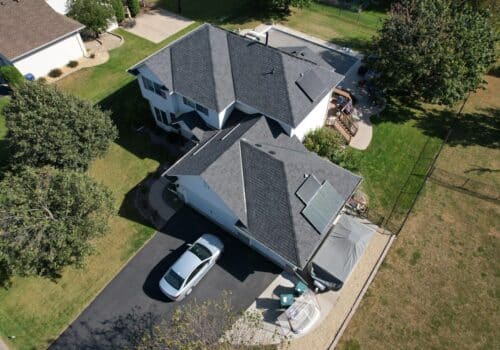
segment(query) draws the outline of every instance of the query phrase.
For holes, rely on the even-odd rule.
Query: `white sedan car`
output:
[[[192,289],[212,267],[220,256],[223,250],[223,244],[218,237],[211,234],[204,234],[192,244],[189,244],[189,248],[182,255],[170,268],[160,281],[159,285],[162,292],[169,298],[175,301],[179,301],[191,293]]]

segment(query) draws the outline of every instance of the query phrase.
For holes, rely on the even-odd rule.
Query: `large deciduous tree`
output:
[[[91,36],[96,37],[101,33],[107,29],[115,13],[112,5],[109,0],[69,0],[68,6],[69,10],[67,15],[86,26],[86,30]]]
[[[22,166],[40,166],[49,165],[60,168],[66,168],[82,170],[86,169],[92,159],[103,154],[108,148],[111,142],[116,138],[117,132],[108,112],[104,112],[98,107],[67,94],[62,93],[53,87],[34,82],[25,84],[15,90],[12,100],[3,111],[9,132],[6,139],[11,158],[11,166],[14,168]]]
[[[25,275],[39,275],[53,278],[58,276],[64,267],[70,265],[80,265],[85,257],[91,250],[90,239],[104,233],[107,228],[107,221],[112,211],[112,196],[109,190],[81,172],[44,167],[39,169],[26,168],[14,174],[8,173],[0,183],[0,277],[7,278],[12,274]]]
[[[377,81],[392,94],[414,98],[428,102],[450,105],[465,97],[468,92],[476,90],[483,83],[483,75],[495,61],[495,50],[496,36],[491,24],[489,11],[481,7],[472,7],[466,2],[447,0],[403,0],[393,5],[390,15],[379,32],[371,52],[373,59],[367,61],[370,66],[381,74]]]

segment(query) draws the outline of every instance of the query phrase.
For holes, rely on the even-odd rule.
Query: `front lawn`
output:
[[[111,51],[109,61],[102,65],[97,66],[80,70],[58,81],[56,85],[65,90],[84,99],[97,102],[108,96],[118,89],[134,79],[134,77],[125,71],[138,62],[159,49],[197,27],[199,24],[195,23],[157,44],[134,35],[121,29],[114,31],[125,39],[125,43],[118,48]]]
[[[60,279],[53,281],[42,278],[14,278],[12,288],[0,291],[0,334],[5,341],[13,334],[16,338],[8,344],[17,349],[35,349],[46,348],[88,304],[153,233],[153,228],[140,224],[135,215],[129,193],[149,172],[154,171],[165,156],[152,147],[145,137],[135,132],[123,122],[135,116],[150,118],[149,106],[142,98],[137,84],[125,70],[129,67],[187,31],[191,30],[197,25],[192,26],[157,45],[120,30],[117,32],[125,38],[125,43],[119,48],[111,52],[111,59],[104,65],[81,70],[58,82],[60,88],[86,99],[100,103],[106,108],[111,109],[120,132],[118,141],[113,144],[106,156],[93,162],[89,174],[110,188],[116,197],[115,206],[117,214],[110,221],[110,230],[107,235],[94,240],[95,252],[88,258],[84,269],[67,268]],[[5,130],[0,123],[0,130],[3,134]]]

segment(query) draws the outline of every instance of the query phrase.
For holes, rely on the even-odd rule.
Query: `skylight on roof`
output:
[[[312,102],[316,100],[319,97],[323,90],[323,84],[321,84],[321,80],[319,76],[312,70],[310,70],[305,73],[298,79],[297,78],[296,84],[301,90],[308,98]]]

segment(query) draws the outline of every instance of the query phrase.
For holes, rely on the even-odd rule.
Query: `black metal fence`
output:
[[[479,198],[496,202],[500,202],[500,189],[495,185],[482,182],[460,175],[453,173],[437,167],[432,167],[429,178],[430,180],[443,186],[447,187],[475,196]]]
[[[451,130],[446,136],[438,147],[429,137],[420,152],[418,157],[410,173],[405,182],[402,186],[395,200],[389,213],[383,214],[369,209],[366,213],[367,219],[381,227],[382,227],[397,235],[401,230],[406,222],[427,180],[435,168],[435,164],[439,156],[451,133]]]

